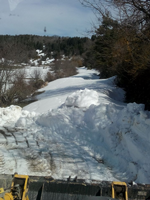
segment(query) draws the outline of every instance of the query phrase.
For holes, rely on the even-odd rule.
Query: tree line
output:
[[[144,103],[146,109],[150,110],[150,100],[149,95],[150,87],[150,83],[149,79],[150,75],[150,1],[146,0],[124,0],[126,1],[118,0],[108,0],[104,1],[100,0],[81,0],[81,3],[85,6],[92,8],[96,14],[97,18],[101,22],[95,30],[95,34],[93,34],[92,39],[93,43],[90,49],[86,52],[85,57],[85,65],[99,69],[101,78],[107,78],[111,76],[116,75],[116,81],[117,85],[123,87],[126,92],[126,101],[131,102]]]
[[[43,50],[44,53],[51,58],[52,57],[56,59],[60,58],[61,55],[69,56],[78,55],[82,55],[87,49],[90,42],[90,39],[86,37],[82,38],[78,37],[69,38],[71,37],[62,37],[54,36],[50,37],[46,36],[26,35],[18,35],[14,36],[8,35],[0,35],[0,58],[4,58],[8,60],[12,60],[16,63],[22,63],[20,62],[28,63],[31,58],[33,58],[31,59],[37,58],[37,54],[35,50],[40,49],[38,50]]]

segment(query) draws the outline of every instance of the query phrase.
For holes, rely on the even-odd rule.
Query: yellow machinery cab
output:
[[[121,200],[128,200],[128,191],[127,184],[124,182],[112,182],[112,198],[118,199]]]
[[[29,184],[29,176],[27,175],[21,175],[15,174],[13,179],[12,182],[10,191],[4,191],[4,189],[2,188],[0,188],[0,200],[16,200],[14,199],[21,200],[29,200],[27,193],[28,192]]]
[[[29,176],[27,175],[21,175],[15,174],[11,185],[11,193],[14,197],[16,193],[17,194],[21,200],[28,200],[27,191],[28,193],[29,183]]]

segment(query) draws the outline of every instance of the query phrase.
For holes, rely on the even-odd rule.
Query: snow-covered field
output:
[[[86,179],[87,181],[96,180],[110,180],[133,181],[143,183],[150,183],[150,161],[149,157],[150,147],[150,112],[144,110],[144,105],[133,103],[127,104],[123,103],[124,92],[115,86],[114,81],[114,77],[106,80],[99,80],[96,71],[80,67],[78,75],[66,78],[56,80],[50,83],[44,88],[45,92],[38,96],[38,101],[31,104],[22,109],[17,106],[12,106],[5,108],[0,108],[0,173],[11,174],[15,172],[23,174],[43,176],[51,176],[57,179],[66,179],[70,176]]]

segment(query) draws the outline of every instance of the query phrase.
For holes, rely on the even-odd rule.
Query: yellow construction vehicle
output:
[[[126,183],[124,182],[112,182],[112,198],[118,199],[121,200],[128,200],[128,188]]]
[[[44,200],[55,199],[61,200],[59,199],[68,200],[150,200],[150,184],[140,184],[120,182],[101,181],[97,183],[95,180],[91,183],[87,183],[82,179],[70,179],[66,181],[64,180],[56,180],[51,177],[30,176],[30,190],[29,187],[29,176],[15,174],[12,184],[10,180],[10,176],[5,175],[1,176],[0,183],[4,185],[10,183],[11,185],[9,191],[7,191],[0,187],[0,200],[30,200],[28,199],[37,200]],[[27,194],[28,191],[28,196]],[[29,198],[28,197],[29,194]]]
[[[29,184],[29,176],[27,175],[21,175],[15,174],[13,179],[12,181],[11,188],[8,192],[8,190],[4,190],[3,188],[0,188],[0,200],[29,200],[27,193],[28,192]]]

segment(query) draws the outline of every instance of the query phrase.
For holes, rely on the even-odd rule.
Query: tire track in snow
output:
[[[6,164],[6,171],[11,171],[12,167],[15,173],[18,169],[20,173],[25,171],[30,175],[36,175],[51,176],[55,178],[67,179],[70,176],[74,178],[75,177],[82,179],[90,180],[96,177],[100,180],[100,179],[104,179],[102,174],[111,174],[111,170],[106,169],[104,173],[104,167],[108,168],[107,167],[97,162],[92,156],[89,152],[88,146],[78,143],[74,139],[76,132],[76,128],[71,123],[69,127],[67,125],[69,119],[64,119],[60,117],[55,116],[50,122],[51,126],[43,130],[43,127],[39,127],[36,132],[31,130],[26,132],[25,129],[16,129],[10,128],[6,130],[7,134],[5,138],[4,143],[8,152],[9,158],[9,163],[11,159],[11,168],[10,170]],[[14,138],[15,143],[6,145],[9,137]],[[22,165],[25,165],[21,168],[21,167]]]
[[[4,172],[4,170],[5,162],[3,153],[0,151],[0,173],[3,174]]]

